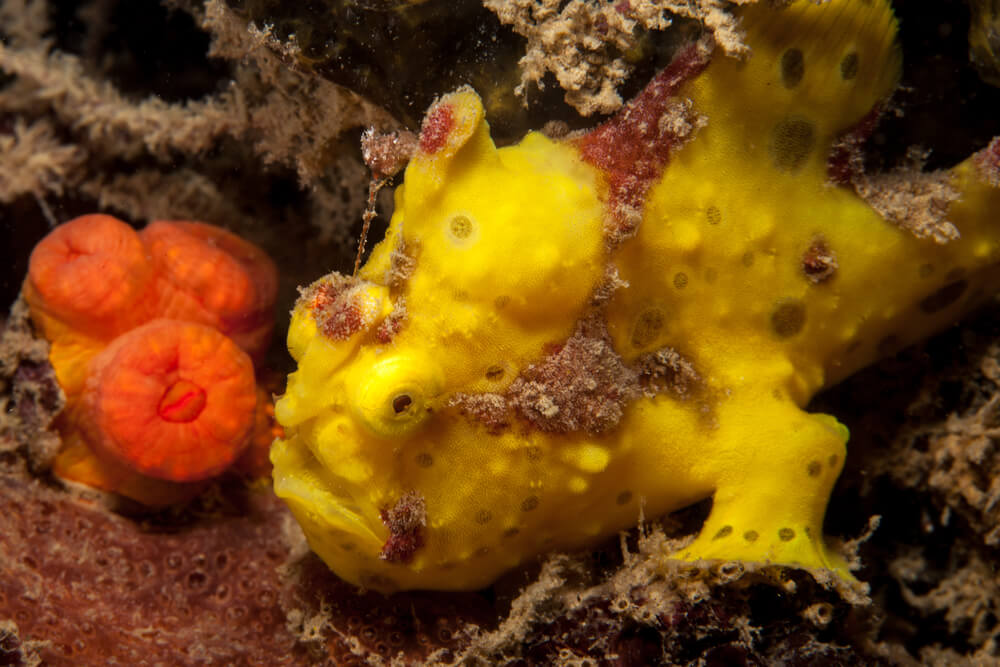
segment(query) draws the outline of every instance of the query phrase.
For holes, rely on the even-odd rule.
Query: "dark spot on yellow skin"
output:
[[[918,271],[918,276],[921,278],[926,278],[934,273],[934,265],[926,263],[919,266]]]
[[[502,537],[508,539],[517,536],[520,532],[519,528],[514,527],[507,529],[502,533]]]
[[[728,525],[721,527],[712,539],[720,539],[729,536],[733,531],[733,527]]]
[[[619,505],[623,505],[628,503],[632,499],[633,495],[631,491],[623,491],[619,493],[616,499],[616,503]]]
[[[789,117],[776,124],[771,132],[770,153],[774,166],[782,171],[794,172],[798,170],[804,165],[816,142],[816,134],[814,124],[810,121],[801,117]]]
[[[541,459],[542,455],[542,451],[540,447],[536,446],[530,446],[526,448],[526,454],[528,459],[532,461],[537,461]]]
[[[503,309],[510,301],[510,295],[499,295],[494,300],[494,306],[498,309]]]
[[[503,368],[497,365],[494,365],[487,368],[485,375],[487,379],[492,381],[496,381],[502,378],[504,374]]]
[[[481,557],[487,555],[490,551],[489,547],[483,546],[485,547],[481,547],[474,552],[474,556]]]
[[[710,267],[705,270],[704,277],[706,283],[712,284],[716,281],[718,274],[715,269]]]
[[[434,462],[432,455],[428,453],[418,453],[415,458],[415,461],[418,466],[424,468],[428,468],[432,466]]]
[[[745,540],[749,542],[753,542],[757,540],[759,536],[758,531],[750,530],[745,532],[743,536]]]
[[[921,300],[919,306],[922,312],[929,314],[936,313],[957,302],[968,286],[967,280],[960,280],[948,284]]]
[[[472,233],[474,225],[472,221],[466,216],[462,215],[452,217],[449,223],[449,229],[451,233],[455,238],[464,240],[469,237]]]
[[[644,347],[655,340],[659,334],[664,324],[664,316],[662,311],[657,308],[649,308],[642,312],[639,316],[634,326],[631,338],[631,342],[634,347],[639,348]]]
[[[778,535],[780,540],[786,542],[791,541],[795,536],[795,531],[790,528],[783,528],[779,530]]]
[[[859,58],[857,52],[851,52],[844,56],[840,64],[840,73],[843,80],[852,80],[857,76],[859,65]]]
[[[795,48],[791,48],[784,52],[781,59],[781,77],[783,85],[789,89],[796,87],[802,80],[804,73],[804,60],[802,50]]]
[[[789,338],[799,333],[804,326],[806,319],[805,305],[798,299],[789,299],[779,303],[773,312],[770,319],[772,330],[781,338]]]
[[[755,259],[754,253],[751,251],[746,251],[741,258],[741,262],[744,266],[748,268],[753,266]]]
[[[876,349],[879,354],[883,356],[887,356],[894,353],[897,349],[899,345],[899,338],[895,335],[888,335],[878,342]]]
[[[708,223],[712,225],[718,225],[721,221],[721,211],[715,206],[709,206],[706,210],[706,218]]]
[[[839,458],[835,455],[831,455],[828,460],[828,463],[830,467],[834,467],[837,465]]]
[[[525,512],[531,511],[537,508],[539,504],[539,500],[537,496],[529,496],[522,501],[521,506],[521,510]]]
[[[492,518],[492,512],[488,510],[484,509],[478,512],[475,517],[476,523],[481,524],[485,524],[489,522]]]
[[[819,476],[822,470],[822,464],[818,461],[812,461],[808,463],[807,470],[809,477],[815,477]]]
[[[673,282],[675,289],[683,289],[687,286],[688,282],[688,276],[682,272],[678,272],[674,277]]]

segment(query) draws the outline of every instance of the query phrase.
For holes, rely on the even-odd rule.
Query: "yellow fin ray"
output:
[[[825,119],[823,130],[840,132],[861,120],[874,105],[891,94],[898,80],[901,67],[901,55],[896,39],[897,23],[888,2],[881,0],[842,0],[819,4],[806,0],[798,0],[778,12],[763,3],[749,7],[742,16],[754,57],[742,68],[744,87],[757,85],[760,93],[746,99],[766,101],[768,113],[798,113]]]

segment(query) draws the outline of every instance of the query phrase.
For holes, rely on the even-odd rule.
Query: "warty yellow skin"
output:
[[[293,314],[288,347],[299,364],[275,410],[286,436],[272,446],[275,490],[288,503],[315,550],[341,578],[376,590],[481,588],[510,568],[545,551],[580,548],[636,524],[641,511],[652,517],[711,496],[714,506],[696,541],[675,557],[737,559],[829,568],[849,577],[844,561],[823,543],[822,524],[828,497],[843,464],[848,430],[831,416],[806,413],[802,408],[816,392],[879,358],[950,324],[992,292],[998,277],[1000,191],[985,182],[971,159],[953,169],[951,183],[963,196],[946,213],[962,236],[945,244],[919,237],[884,220],[850,189],[830,184],[826,166],[832,143],[892,91],[899,73],[894,22],[886,3],[836,0],[829,3],[794,2],[785,10],[753,5],[743,16],[752,55],[746,62],[718,56],[678,90],[708,122],[677,150],[646,194],[637,233],[619,242],[607,242],[608,187],[601,169],[581,159],[578,144],[532,133],[514,147],[494,148],[478,97],[467,89],[441,99],[453,122],[423,130],[445,132],[437,144],[425,143],[407,168],[387,237],[349,287],[354,325],[337,336],[324,329],[314,294],[334,278],[323,278],[300,300]],[[579,321],[598,313],[622,362],[633,365],[653,351],[669,348],[691,363],[700,385],[690,396],[650,392],[627,402],[619,422],[607,429],[554,432],[517,416],[498,429],[461,411],[455,396],[503,395],[519,375],[573,335]],[[423,502],[402,557],[384,557],[393,535],[386,513],[415,499]],[[822,280],[810,280],[802,263],[817,247],[832,269]],[[611,266],[626,284],[595,300]],[[378,328],[395,316],[401,323],[390,337]],[[411,270],[400,270],[400,257],[412,260]]]

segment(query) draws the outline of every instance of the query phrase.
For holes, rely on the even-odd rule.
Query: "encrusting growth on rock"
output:
[[[529,83],[542,88],[544,75],[552,73],[565,92],[565,100],[584,116],[616,112],[624,103],[617,90],[630,71],[628,54],[637,50],[643,30],[664,30],[673,23],[668,13],[675,16],[696,19],[710,31],[713,39],[728,54],[742,57],[749,53],[737,22],[719,0],[675,1],[649,0],[591,3],[575,0],[564,2],[557,0],[486,0],[485,4],[502,21],[528,40],[526,52],[520,61],[521,81],[515,92],[524,97],[529,97]],[[736,4],[749,4],[757,0],[737,0]]]
[[[884,218],[922,239],[928,238],[941,245],[959,238],[961,232],[948,218],[949,205],[961,198],[961,193],[952,183],[953,176],[946,172],[921,172],[922,157],[916,153],[910,156],[916,166],[873,177],[863,177],[854,181],[856,191]]]

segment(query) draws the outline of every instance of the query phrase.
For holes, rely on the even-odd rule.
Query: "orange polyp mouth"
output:
[[[206,401],[206,392],[199,386],[189,380],[179,379],[170,386],[164,393],[157,407],[157,411],[160,417],[169,422],[184,423],[194,421],[201,413],[205,407]]]

